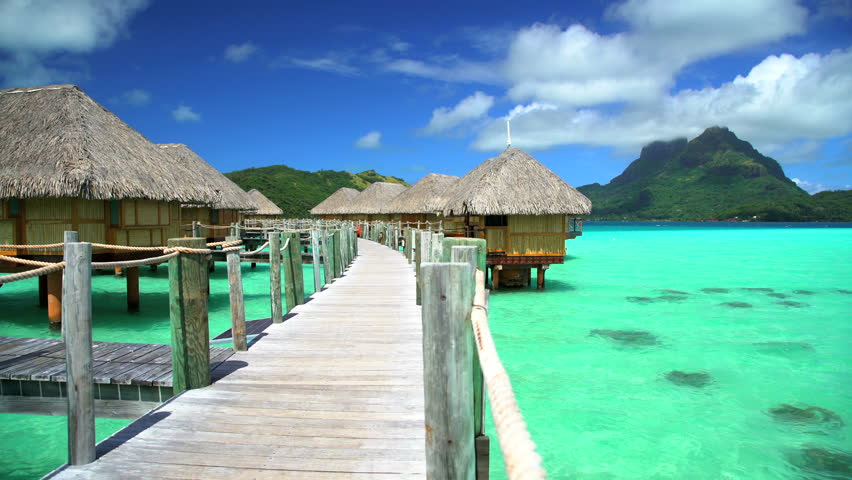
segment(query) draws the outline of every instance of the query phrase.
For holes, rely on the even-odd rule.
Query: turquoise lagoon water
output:
[[[767,410],[782,404],[822,407],[852,422],[852,228],[743,224],[614,224],[586,223],[584,237],[566,242],[569,254],[564,265],[553,265],[547,273],[547,289],[500,290],[492,294],[491,328],[529,427],[551,479],[807,479],[851,478],[803,470],[793,464],[803,447],[833,452],[852,451],[849,425],[784,423],[774,419]],[[142,271],[142,313],[126,314],[122,282],[109,275],[95,277],[95,340],[169,343],[166,270]],[[65,417],[0,415],[0,477],[35,478],[65,462]],[[0,289],[0,335],[56,336],[46,328],[46,312],[37,307],[35,280],[8,285]],[[268,318],[268,267],[259,264],[256,271],[244,266],[247,318]],[[211,337],[230,327],[225,274],[221,264],[211,281]],[[678,385],[666,380],[666,372],[708,373],[710,382],[702,387]],[[487,427],[492,438],[492,478],[506,478],[491,421]],[[127,423],[121,420],[98,420],[98,437],[103,438]],[[648,332],[617,340],[589,332],[598,329]],[[306,293],[312,291],[311,269],[305,266]]]
[[[490,322],[497,347],[511,378],[521,408],[551,479],[756,479],[852,478],[852,471],[832,477],[823,472],[801,469],[801,449],[852,453],[852,255],[852,228],[809,228],[744,224],[587,224],[582,238],[567,241],[566,263],[547,270],[547,290],[503,290],[492,293]],[[835,422],[798,424],[776,420],[767,410],[784,404],[821,407],[837,413],[848,425]],[[702,387],[671,383],[664,374],[671,371],[709,374],[709,383]],[[493,428],[489,426],[492,439],[492,478],[505,478]],[[621,337],[621,342],[605,335],[590,335],[595,329],[648,332]]]
[[[115,277],[111,273],[93,276],[93,338],[98,341],[153,343],[170,344],[170,332],[168,301],[168,270],[166,265],[161,265],[156,272],[144,266],[140,270],[140,313],[128,313],[126,309],[125,279]],[[0,414],[0,479],[23,479],[40,478],[67,461],[67,417],[12,414]],[[0,335],[7,336],[60,338],[60,333],[49,329],[46,310],[38,307],[37,280],[31,279],[4,285],[0,291]],[[269,269],[267,264],[258,264],[254,270],[247,264],[243,264],[242,271],[247,319],[270,318],[269,283]],[[209,327],[211,339],[230,328],[230,316],[226,264],[218,262],[216,271],[211,274],[209,305]],[[131,420],[97,419],[96,430],[98,442],[129,424]],[[311,265],[304,265],[303,270],[306,296],[314,293],[313,272]]]

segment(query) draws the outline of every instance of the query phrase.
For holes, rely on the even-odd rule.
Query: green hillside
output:
[[[679,139],[667,142],[655,142],[643,148],[640,156],[607,185],[593,184],[578,188],[594,202],[591,219],[630,220],[697,220],[738,218],[765,221],[852,220],[852,206],[848,192],[828,192],[811,196],[786,177],[780,165],[773,158],[766,157],[725,127],[711,127],[693,140]]]
[[[356,174],[343,171],[322,170],[315,172],[299,170],[282,165],[251,168],[224,174],[246,191],[256,189],[282,208],[286,217],[297,218],[310,217],[309,210],[340,188],[345,187],[363,190],[371,184],[377,182],[399,183],[408,186],[405,181],[397,177],[383,176],[373,170],[369,170]]]

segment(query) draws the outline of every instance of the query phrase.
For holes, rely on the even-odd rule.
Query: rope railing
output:
[[[483,270],[476,270],[476,288],[471,316],[475,341],[491,408],[492,414],[509,480],[542,480],[546,478],[546,473],[542,465],[542,460],[530,435],[516,400],[509,377],[499,358],[488,324],[488,311],[486,303],[485,278]]]
[[[32,278],[51,273],[55,271],[62,270],[65,266],[65,262],[56,263],[23,272],[0,276],[0,285],[26,279]]]

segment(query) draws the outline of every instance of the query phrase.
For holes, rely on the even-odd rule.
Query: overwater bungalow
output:
[[[348,220],[350,216],[341,212],[350,205],[360,193],[357,189],[342,187],[337,190],[331,195],[311,209],[310,212],[312,215],[316,215],[325,220]]]
[[[388,204],[396,197],[407,189],[407,187],[398,183],[375,182],[363,191],[348,204],[341,208],[340,213],[347,215],[349,220],[378,221],[388,221],[395,220],[394,215],[388,211]]]
[[[244,217],[246,220],[265,221],[273,221],[283,219],[283,210],[262,193],[256,189],[252,189],[247,193],[255,205],[255,209],[253,212],[245,214]]]
[[[419,181],[398,195],[387,205],[386,210],[389,214],[398,215],[400,220],[404,223],[415,224],[428,222],[435,225],[443,219],[443,208],[453,187],[460,178],[455,176],[431,173],[425,176]]]
[[[488,252],[487,263],[491,270],[493,287],[529,285],[531,279],[531,268],[537,268],[538,287],[543,289],[545,270],[552,264],[564,263],[565,239],[580,236],[582,229],[582,216],[590,213],[592,205],[589,199],[531,156],[517,148],[509,147],[498,156],[489,159],[457,181],[452,193],[442,209],[448,220],[444,226],[448,235],[461,235],[486,239]]]
[[[180,236],[181,204],[206,204],[216,200],[208,187],[188,180],[193,178],[192,172],[174,163],[162,150],[74,85],[0,89],[0,245],[36,245],[62,243],[64,231],[78,231],[80,241],[127,246],[163,246],[167,239]],[[62,271],[40,277],[40,301],[47,305],[50,322],[60,322]],[[61,250],[37,250],[0,247],[0,254],[51,261],[61,261]],[[133,252],[99,248],[94,251],[95,260],[102,261],[142,258],[161,254],[157,252]],[[138,301],[138,269],[128,269],[129,306]],[[25,265],[0,261],[0,272],[16,272],[33,268]]]
[[[208,189],[213,200],[203,203],[189,203],[181,205],[181,220],[184,234],[191,234],[191,224],[196,221],[202,225],[202,234],[210,241],[221,241],[230,233],[226,227],[233,223],[241,222],[244,212],[254,211],[255,205],[251,197],[237,185],[212,166],[186,145],[178,143],[159,144],[158,147],[172,159],[173,163],[181,166],[193,172],[193,176],[188,181],[196,182]]]

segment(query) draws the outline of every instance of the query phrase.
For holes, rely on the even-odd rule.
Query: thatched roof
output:
[[[537,215],[554,214],[581,215],[590,213],[592,205],[590,200],[528,154],[510,146],[497,157],[487,160],[459,180],[443,209],[444,216],[458,216],[466,214],[479,215]]]
[[[342,187],[337,190],[331,195],[311,209],[309,213],[316,215],[324,215],[341,214],[343,209],[348,207],[360,193],[357,189]]]
[[[255,205],[256,209],[253,213],[253,215],[267,215],[272,216],[283,215],[283,210],[264,195],[256,189],[252,189],[248,193]]]
[[[381,214],[386,212],[388,204],[398,195],[408,188],[400,184],[381,182],[375,182],[363,191],[351,202],[347,205],[343,207],[339,213],[346,214]]]
[[[73,85],[54,85],[43,87],[0,89],[0,198],[69,197],[95,199],[148,199],[189,203],[203,203],[214,200],[209,189],[194,183],[190,172],[173,166],[165,152]]]
[[[451,190],[460,177],[433,173],[426,176],[409,188],[401,193],[388,204],[386,213],[425,214],[440,212],[453,190]]]
[[[193,176],[188,180],[196,183],[208,189],[214,201],[210,202],[193,202],[192,205],[203,205],[218,209],[252,210],[256,208],[251,197],[237,185],[204,160],[186,145],[177,143],[159,144],[158,147],[170,157],[173,163],[193,172]]]

